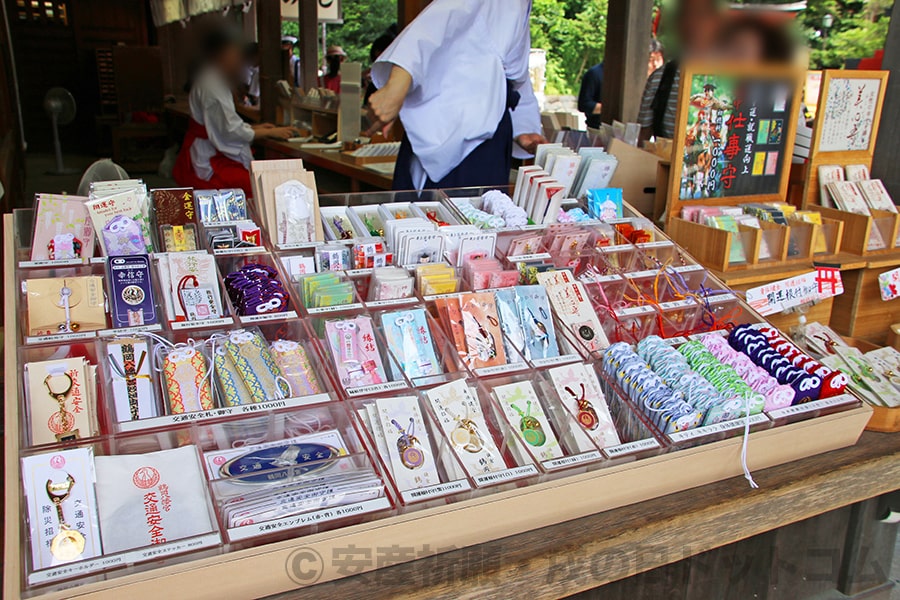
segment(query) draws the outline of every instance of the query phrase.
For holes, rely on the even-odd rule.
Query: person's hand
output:
[[[254,127],[257,129],[274,129],[276,125],[269,123],[261,123],[257,125]]]
[[[284,140],[287,140],[291,138],[300,136],[300,132],[296,129],[292,127],[278,127],[272,126],[264,129],[263,134],[265,137]]]
[[[538,145],[548,143],[548,141],[542,134],[534,133],[528,134],[520,134],[515,140],[525,151],[531,154],[534,154]]]
[[[407,71],[395,65],[392,69],[388,82],[379,90],[373,93],[369,99],[370,120],[374,122],[369,131],[376,131],[397,118],[412,82],[412,77]]]

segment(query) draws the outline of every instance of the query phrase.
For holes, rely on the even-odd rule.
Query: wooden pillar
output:
[[[256,5],[257,35],[259,42],[260,68],[260,109],[262,122],[272,123],[276,121],[278,101],[279,96],[276,87],[276,82],[282,78],[281,23],[280,0],[257,0]]]
[[[646,80],[646,76],[653,9],[653,0],[609,0],[607,18],[607,35],[604,59],[604,78],[602,90],[602,121],[610,123],[615,119],[625,122],[636,121],[640,106],[640,100]]]
[[[398,0],[398,22],[401,29],[410,23],[430,2],[430,0]]]
[[[891,117],[900,113],[900,18],[895,18],[891,20],[885,44],[882,68],[890,71],[882,112],[883,117],[879,129],[871,170],[873,178],[880,178],[895,201],[900,203],[900,169],[896,168],[900,160],[900,138],[897,134],[896,125]]]
[[[318,32],[317,0],[299,0],[299,36],[302,85],[306,91],[317,86],[319,57],[318,48]]]

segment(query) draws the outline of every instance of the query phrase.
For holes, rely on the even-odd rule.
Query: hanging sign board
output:
[[[341,0],[315,0],[317,4],[317,23],[339,24],[343,23],[341,4]],[[281,13],[282,19],[286,20],[297,21],[299,18],[299,1],[305,0],[282,0],[281,7]]]

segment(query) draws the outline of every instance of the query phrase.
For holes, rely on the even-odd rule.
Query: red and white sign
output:
[[[842,294],[844,290],[840,270],[832,267],[816,267],[816,270],[805,274],[777,281],[747,290],[746,299],[749,305],[764,316],[778,313],[795,306],[818,301]]]

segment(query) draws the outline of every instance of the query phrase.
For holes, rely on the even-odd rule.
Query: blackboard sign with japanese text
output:
[[[783,200],[786,193],[804,74],[793,69],[734,65],[697,66],[687,65],[682,70],[669,193],[669,214],[675,214],[686,201],[707,204],[735,204],[741,202]]]

